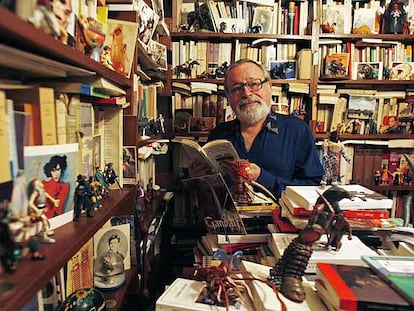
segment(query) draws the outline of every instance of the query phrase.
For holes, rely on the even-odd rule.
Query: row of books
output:
[[[284,3],[264,0],[258,1],[247,1],[232,3],[224,1],[206,1],[199,6],[200,14],[202,14],[208,22],[204,25],[204,29],[216,32],[233,33],[242,33],[253,32],[267,34],[282,34],[303,35],[307,33],[307,28],[308,20],[312,20],[312,10],[308,10],[308,1],[304,1],[300,3],[296,3],[292,1]],[[194,4],[181,1],[176,2],[182,14],[177,14],[174,27],[178,31],[197,31],[198,29],[188,24],[188,12],[195,11]]]
[[[122,137],[123,111],[122,106],[110,103],[111,109],[104,108],[108,103],[103,103],[101,98],[91,97],[83,97],[79,94],[60,93],[59,88],[32,86],[22,86],[22,88],[1,91],[2,112],[8,126],[3,137],[8,143],[4,145],[10,152],[4,154],[2,161],[6,170],[10,168],[9,172],[4,172],[3,181],[14,178],[19,169],[30,169],[25,166],[26,156],[54,155],[50,153],[56,152],[63,154],[70,151],[65,146],[77,144],[76,150],[74,150],[75,162],[71,163],[66,176],[75,180],[77,175],[92,176],[96,167],[104,168],[105,164],[112,163],[116,172],[122,172]],[[25,146],[31,146],[33,150],[37,148],[36,155],[24,150]],[[33,167],[33,176],[29,175],[26,177],[40,177]],[[122,186],[122,175],[119,181]],[[60,150],[55,146],[61,146]],[[109,98],[105,100],[113,100]]]

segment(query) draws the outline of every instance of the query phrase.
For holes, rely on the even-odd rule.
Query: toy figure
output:
[[[338,241],[340,232],[347,228],[347,224],[341,219],[339,206],[338,202],[344,198],[350,198],[351,196],[348,192],[341,188],[333,186],[320,195],[315,205],[314,212],[305,228],[300,232],[298,237],[293,240],[285,250],[282,256],[277,262],[275,266],[271,269],[269,279],[274,282],[284,296],[293,301],[298,302],[304,301],[306,297],[302,281],[302,277],[306,268],[313,251],[312,244],[319,239],[325,230],[329,230],[332,240],[328,244],[334,246],[339,250],[340,245]]]
[[[49,221],[44,212],[46,205],[46,199],[49,199],[55,206],[55,207],[59,205],[59,200],[53,198],[44,190],[44,186],[42,182],[38,179],[34,179],[29,183],[28,190],[28,196],[29,200],[28,202],[29,210],[29,214],[31,218],[31,222],[34,223],[41,222],[42,226],[40,232],[42,236],[41,241],[45,243],[55,243],[55,240],[48,235],[53,235],[53,231],[50,229],[50,225]]]
[[[111,185],[115,183],[117,183],[118,186],[121,190],[121,187],[118,180],[118,176],[117,176],[115,171],[113,167],[113,163],[109,163],[107,164],[106,165],[103,174],[104,179],[107,184]]]
[[[380,186],[384,186],[389,185],[391,178],[390,173],[386,164],[384,164],[382,169],[380,182]]]
[[[97,181],[92,181],[91,183],[90,181],[90,186],[92,194],[91,198],[92,206],[91,208],[93,209],[97,209],[101,207],[102,205],[101,203],[102,199],[101,188],[102,188],[100,183]]]
[[[340,156],[342,156],[349,164],[351,160],[346,154],[343,144],[339,140],[338,135],[338,131],[332,131],[329,139],[324,140],[323,147],[324,173],[321,183],[324,185],[329,183],[334,184],[338,184],[341,178],[340,173]]]
[[[73,221],[78,222],[82,210],[86,210],[87,217],[93,217],[91,212],[92,208],[92,200],[91,202],[92,193],[88,182],[84,176],[78,175],[76,180],[77,184],[74,195],[74,217]]]
[[[333,247],[335,251],[339,251],[342,245],[341,241],[344,234],[348,231],[348,239],[351,240],[352,238],[352,230],[350,225],[346,219],[344,211],[340,211],[334,216],[331,224],[329,228],[327,233],[328,239],[326,246],[326,248]]]
[[[99,182],[101,189],[100,187],[101,195],[104,197],[108,195],[108,191],[109,185],[106,181],[103,173],[101,168],[98,165],[95,170],[95,172],[94,179]]]
[[[374,175],[374,179],[375,185],[378,185],[376,186],[380,185],[381,179],[381,172],[378,170],[376,170]]]
[[[384,27],[384,33],[398,34],[403,32],[404,25],[407,20],[407,16],[406,12],[404,8],[404,2],[397,0],[392,0],[389,4],[387,8],[384,13],[384,22],[385,20]]]
[[[108,68],[112,70],[114,70],[111,57],[111,47],[107,45],[105,46],[104,46],[102,51],[100,55],[100,63]]]
[[[97,25],[97,21],[90,17],[86,18],[82,17],[77,19],[78,26],[81,30],[80,32],[81,36],[78,39],[78,49],[96,61],[100,63],[100,56],[103,46],[105,39],[105,34],[99,30]]]

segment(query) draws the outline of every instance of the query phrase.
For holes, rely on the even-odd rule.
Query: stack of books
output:
[[[351,185],[343,185],[338,186],[348,191],[352,195],[352,200],[346,198],[338,201],[340,209],[344,211],[346,217],[352,228],[388,227],[393,224],[388,221],[393,203],[392,199],[390,199],[372,190],[360,185],[355,184]],[[306,226],[308,219],[312,212],[315,204],[319,196],[330,187],[322,188],[318,186],[287,186],[279,201],[281,208],[281,216],[289,220],[297,229],[301,229]]]

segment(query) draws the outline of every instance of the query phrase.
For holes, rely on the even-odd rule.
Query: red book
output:
[[[404,299],[369,268],[360,266],[343,265],[318,262],[316,271],[317,279],[315,283],[318,293],[322,299],[335,307],[335,309],[347,311],[370,310],[408,311],[413,309],[409,303]]]
[[[272,215],[274,223],[276,224],[280,231],[280,232],[291,233],[295,233],[299,231],[294,225],[290,223],[290,221],[286,219],[281,217],[280,210],[281,209],[277,208],[272,211]]]
[[[390,214],[389,210],[345,210],[345,216],[348,218],[359,218],[378,219],[388,219],[390,215]]]

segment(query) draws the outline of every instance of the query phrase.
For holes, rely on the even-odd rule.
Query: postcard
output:
[[[139,41],[146,47],[153,36],[159,20],[160,18],[158,14],[149,6],[142,0],[140,0],[137,6],[137,10],[136,10],[139,15],[138,36]]]
[[[44,188],[46,200],[43,202],[36,200],[35,204],[40,204],[44,205],[45,215],[49,218],[51,230],[72,221],[73,217],[73,200],[76,178],[76,171],[78,148],[78,143],[73,144],[38,146],[24,146],[24,154],[25,174],[29,186],[37,180],[41,180]],[[58,201],[57,207],[48,196],[49,196]]]
[[[158,69],[163,70],[167,70],[167,50],[166,46],[156,41],[151,39],[152,40],[149,40],[147,51],[150,56],[151,56],[152,60],[156,62]]]
[[[137,151],[136,146],[123,146],[123,178],[124,184],[129,184],[136,185],[137,169],[137,162],[136,164],[137,157]]]
[[[382,78],[383,70],[383,66],[382,62],[355,62],[354,65],[355,70],[353,70],[354,76],[353,74],[353,79],[356,80],[381,80]]]
[[[270,75],[272,79],[295,79],[296,77],[296,61],[292,60],[288,60],[290,61],[270,61],[269,64],[270,71]]]

